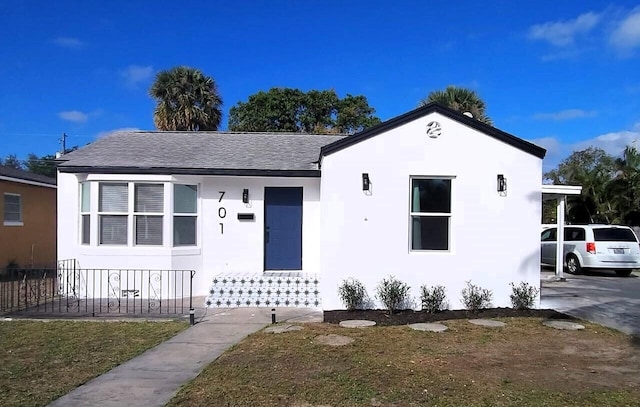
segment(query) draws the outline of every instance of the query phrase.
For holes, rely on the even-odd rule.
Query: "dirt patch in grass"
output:
[[[41,321],[1,321],[0,326],[0,406],[43,406],[68,392],[78,386],[171,337],[187,327],[186,322],[111,322]]]
[[[333,324],[306,324],[303,330],[276,335],[260,332],[252,335],[216,360],[178,394],[169,405],[174,406],[405,406],[630,406],[640,405],[640,349],[632,343],[632,337],[587,322],[583,331],[560,331],[542,325],[543,317],[499,318],[508,325],[499,329],[474,325],[463,319],[442,321],[450,330],[440,333],[414,331],[405,326],[380,326],[363,329],[346,329]],[[328,335],[342,335],[354,339],[352,343],[338,347],[326,346],[315,338]]]

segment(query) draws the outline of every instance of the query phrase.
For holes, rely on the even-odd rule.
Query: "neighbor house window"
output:
[[[188,185],[174,184],[173,227],[173,242],[174,246],[183,246],[196,245],[197,239],[197,185]]]
[[[99,243],[103,245],[127,245],[128,235],[128,183],[99,183],[99,206],[98,210],[99,220]]]
[[[410,214],[411,230],[411,249],[415,251],[422,250],[430,250],[445,251],[450,249],[451,193],[452,179],[448,178],[411,178],[411,210]]]
[[[134,209],[135,245],[162,245],[163,241],[163,223],[164,201],[164,184],[135,184],[134,189],[135,190]]]
[[[4,225],[13,226],[18,226],[22,225],[22,214],[21,195],[9,193],[5,193],[4,198],[3,215]]]
[[[81,244],[90,244],[90,213],[91,209],[90,202],[90,188],[91,184],[87,182],[81,184],[81,209],[80,207],[81,215]]]

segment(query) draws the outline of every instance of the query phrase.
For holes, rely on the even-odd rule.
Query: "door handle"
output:
[[[265,229],[265,242],[268,243],[269,241],[269,240],[270,232],[269,234],[270,228],[267,226]]]

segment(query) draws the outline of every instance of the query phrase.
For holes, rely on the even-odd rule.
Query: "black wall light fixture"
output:
[[[497,177],[497,191],[502,194],[506,194],[507,190],[507,180],[504,176],[503,174],[498,174]]]
[[[246,204],[249,202],[249,190],[247,189],[243,189],[242,196],[242,202]]]
[[[363,191],[370,191],[370,183],[369,174],[367,173],[363,173],[362,176],[362,187]]]

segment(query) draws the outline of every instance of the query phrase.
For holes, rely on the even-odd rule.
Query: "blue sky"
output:
[[[340,96],[364,94],[383,121],[415,108],[430,91],[454,85],[472,88],[485,100],[496,127],[549,149],[544,169],[550,169],[573,151],[595,144],[615,155],[640,136],[640,1],[492,1],[480,7],[478,1],[435,2],[415,1],[207,1],[38,1],[4,1],[0,6],[0,158],[13,153],[24,159],[28,153],[51,154],[60,149],[58,140],[64,131],[68,136],[67,145],[83,145],[110,131],[122,128],[153,129],[153,101],[146,93],[157,72],[180,64],[198,68],[215,79],[224,101],[223,131],[226,127],[229,108],[259,91],[275,87],[309,89],[335,89]]]

